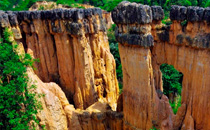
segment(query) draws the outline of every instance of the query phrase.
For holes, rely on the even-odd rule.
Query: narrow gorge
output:
[[[31,80],[37,87],[36,92],[44,95],[40,99],[43,109],[36,115],[40,122],[36,129],[42,129],[41,124],[48,130],[149,130],[155,128],[162,130],[210,130],[210,103],[209,99],[210,93],[210,82],[208,82],[210,75],[209,63],[210,55],[210,8],[192,7],[188,7],[173,5],[170,12],[171,25],[167,25],[163,24],[164,14],[162,7],[158,6],[151,6],[123,1],[112,11],[111,16],[113,21],[117,26],[115,33],[116,40],[119,44],[119,49],[123,73],[123,93],[119,96],[119,88],[116,73],[116,67],[115,60],[109,49],[109,44],[107,36],[107,15],[99,8],[78,9],[74,8],[70,9],[58,9],[42,11],[0,11],[0,38],[2,37],[4,28],[9,28],[13,33],[13,38],[19,45],[19,51],[22,53],[29,53],[32,57],[41,60],[34,65],[36,69],[28,68],[27,73]],[[163,87],[162,74],[159,67],[164,63],[172,65],[183,74],[182,89],[182,97],[181,106],[178,110],[177,114],[174,114],[170,105],[168,97],[163,94]]]

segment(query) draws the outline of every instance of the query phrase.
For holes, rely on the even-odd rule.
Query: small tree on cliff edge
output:
[[[12,43],[10,40],[11,33],[6,28],[4,32],[4,37],[0,42],[0,128],[1,130],[14,129],[24,130],[33,129],[35,128],[35,123],[39,122],[36,117],[36,115],[38,111],[41,107],[39,102],[37,101],[36,96],[39,96],[29,90],[36,88],[35,87],[34,85],[28,86],[29,79],[26,73],[26,67],[31,66],[33,65],[33,61],[30,55],[26,54],[23,56],[19,56],[16,51],[17,46],[19,45],[12,45]]]

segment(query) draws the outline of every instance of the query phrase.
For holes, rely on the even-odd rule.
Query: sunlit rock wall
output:
[[[61,86],[69,101],[78,108],[84,109],[101,99],[105,98],[112,108],[116,110],[116,103],[118,96],[118,85],[116,76],[115,61],[109,49],[109,45],[106,33],[106,28],[102,14],[102,10],[98,8],[92,8],[88,9],[59,9],[44,11],[39,11],[1,12],[0,21],[3,27],[11,26],[16,42],[22,42],[26,52],[32,51],[34,58],[41,60],[35,64],[35,72],[43,82],[56,82]]]
[[[117,25],[116,38],[119,43],[119,47],[123,71],[123,110],[125,123],[124,124],[124,129],[142,129],[146,130],[151,128],[154,126],[162,130],[187,129],[209,129],[210,120],[209,109],[210,105],[209,96],[210,84],[208,80],[210,71],[209,67],[210,55],[209,51],[210,33],[210,8],[188,7],[188,8],[181,6],[172,6],[170,13],[170,18],[173,24],[169,26],[163,25],[161,21],[164,17],[164,13],[162,8],[158,6],[148,6],[134,3],[122,2],[113,10],[112,15],[113,20]],[[170,64],[183,73],[183,76],[182,104],[176,115],[174,115],[168,102],[168,98],[162,93],[163,89],[162,84],[162,75],[160,69],[160,65],[164,63]]]
[[[37,69],[35,74],[32,68],[27,68],[27,74],[30,80],[29,83],[34,85],[37,87],[34,92],[44,95],[39,99],[43,109],[36,115],[40,122],[36,129],[41,129],[44,125],[46,130],[105,130],[109,129],[116,130],[121,130],[123,126],[123,112],[117,112],[112,110],[116,108],[116,103],[118,96],[118,88],[115,69],[115,62],[109,50],[109,46],[100,9],[94,9],[80,10],[76,9],[70,10],[60,10],[45,11],[7,12],[0,11],[0,37],[3,37],[3,31],[6,27],[13,32],[13,37],[19,46],[17,52],[21,54],[28,53],[33,57],[40,59],[40,62],[34,65]],[[73,102],[75,106],[69,103],[69,100]],[[62,87],[62,88],[55,83],[59,83]],[[80,109],[75,109],[76,107]]]

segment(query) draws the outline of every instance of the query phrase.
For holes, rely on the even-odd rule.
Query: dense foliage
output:
[[[111,28],[107,31],[107,34],[109,42],[110,50],[115,59],[116,65],[116,71],[119,84],[120,93],[122,93],[122,87],[123,89],[122,80],[123,76],[122,71],[122,67],[120,57],[119,51],[118,44],[116,41],[115,36],[115,29],[116,25],[114,23]]]
[[[166,16],[167,15],[171,5],[175,5],[192,6],[209,7],[210,5],[210,0],[129,0],[127,1],[133,2],[145,4],[150,5],[161,5],[166,12]],[[63,4],[70,5],[76,3],[80,3],[93,5],[93,6],[102,8],[103,9],[109,11],[114,10],[112,9],[118,5],[116,4],[118,4],[124,0],[45,0],[48,1],[53,1],[59,4]],[[37,1],[42,1],[40,0],[1,0],[0,3],[0,10],[27,10],[31,5]]]
[[[118,43],[116,42],[114,33],[116,25],[114,23],[111,28],[108,30],[107,34],[109,42],[110,48],[110,50],[114,57],[116,62],[116,68],[118,80],[122,80],[122,67],[120,57],[118,46]]]
[[[27,66],[31,66],[33,65],[33,61],[30,55],[26,54],[23,56],[18,55],[16,50],[18,46],[19,45],[13,45],[15,44],[10,41],[10,37],[11,33],[7,30],[9,29],[5,29],[4,33],[4,37],[0,42],[0,98],[0,129],[3,130],[15,129],[24,130],[33,129],[35,124],[35,123],[39,123],[35,116],[40,108],[41,108],[40,103],[36,100],[38,95],[30,91],[31,90],[35,88],[34,84],[28,87],[29,79],[26,73],[26,68]]]
[[[160,67],[161,73],[162,71],[163,88],[164,89],[163,93],[167,96],[168,96],[170,100],[170,104],[172,108],[174,113],[176,114],[176,113],[178,109],[181,105],[181,96],[182,84],[183,74],[178,71],[171,65],[166,64],[162,64]]]
[[[174,94],[176,94],[181,95],[182,83],[181,85],[182,81],[182,76],[184,76],[171,65],[166,64],[162,64],[160,67],[160,69],[162,73],[163,86],[164,90],[164,94],[168,96],[168,98],[171,93]]]
[[[170,104],[172,108],[174,114],[176,114],[178,110],[178,109],[181,105],[181,95],[179,95],[175,98],[177,99],[173,102],[169,101]]]

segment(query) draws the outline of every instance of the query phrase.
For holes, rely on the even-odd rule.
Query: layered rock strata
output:
[[[162,24],[161,21],[164,17],[164,13],[162,8],[158,6],[150,6],[127,2],[122,2],[113,10],[112,15],[113,20],[117,25],[116,38],[119,43],[119,49],[122,63],[123,73],[123,107],[122,105],[124,116],[124,129],[142,129],[146,130],[151,128],[154,126],[162,130],[187,129],[209,129],[210,120],[209,119],[210,116],[208,111],[210,102],[208,100],[210,86],[208,81],[209,69],[208,65],[209,63],[209,36],[210,8],[188,7],[188,8],[181,6],[172,6],[170,13],[170,18],[172,21],[172,25],[168,26]],[[162,93],[163,89],[162,84],[162,75],[160,69],[160,65],[164,63],[171,64],[184,75],[183,79],[182,104],[176,115],[174,115],[168,102],[168,98]]]
[[[57,5],[56,2],[39,1],[38,1],[32,5],[29,9],[29,11],[47,10],[59,9],[60,8],[67,9],[74,8],[75,5],[73,3],[72,6],[67,6],[60,4]],[[104,10],[102,10],[102,15],[104,20],[105,26],[106,24],[107,29],[111,28],[112,24],[114,24],[111,17],[111,13]],[[75,4],[79,7],[86,8],[84,9],[93,8],[95,7],[88,4]]]
[[[158,37],[154,38],[155,40],[155,45],[152,50],[153,58],[153,64],[154,68],[158,68],[163,63],[167,63],[172,65],[179,71],[183,73],[182,90],[182,105],[177,114],[174,120],[173,127],[175,129],[209,129],[210,120],[209,119],[210,116],[208,111],[210,102],[208,100],[210,85],[208,81],[209,69],[208,67],[210,54],[209,55],[210,29],[210,8],[193,7],[173,6],[170,12],[170,19],[172,20],[172,24],[168,27],[164,26],[161,28],[155,27],[152,29],[156,30]],[[160,35],[163,36],[161,39]]]
[[[25,51],[33,57],[40,57],[40,63],[35,65],[38,69],[35,74],[32,68],[27,68],[27,74],[30,80],[29,83],[37,86],[34,92],[44,95],[40,98],[38,98],[41,102],[43,110],[42,110],[36,115],[40,122],[36,129],[42,129],[42,125],[48,130],[105,130],[109,129],[116,130],[122,129],[123,125],[123,113],[111,110],[116,108],[115,104],[118,96],[118,89],[115,71],[115,62],[110,52],[105,30],[102,30],[103,23],[99,8],[97,9],[80,10],[81,12],[90,11],[85,15],[78,15],[78,10],[55,10],[51,11],[25,12],[6,12],[0,11],[0,38],[3,34],[4,28],[9,28],[13,33],[13,39],[19,44],[18,53],[24,55]],[[79,105],[84,102],[90,104],[82,104],[81,109],[75,109],[75,107],[69,103],[66,96],[61,88],[55,83],[49,81],[54,81],[61,84],[67,95],[73,90],[75,90],[73,97],[75,105]],[[88,25],[83,25],[85,20],[78,19],[84,16],[87,18]],[[62,14],[66,12],[66,18],[65,20]],[[63,81],[61,79],[61,75],[66,76]],[[68,88],[68,83],[74,87],[72,88]],[[98,10],[98,13],[93,14],[94,10]],[[72,85],[69,80],[72,78],[73,75]],[[55,13],[58,17],[54,19]],[[49,83],[45,83],[41,80],[47,81]],[[87,110],[81,110],[86,107],[87,107]],[[110,86],[110,88],[105,88],[105,86]],[[89,23],[92,19],[96,19]],[[77,87],[73,85],[77,83]],[[84,85],[83,88],[79,85]],[[42,68],[44,65],[45,69]]]
[[[32,50],[34,58],[38,58],[40,62],[35,64],[36,69],[35,72],[43,82],[56,82],[61,86],[70,102],[76,106],[76,108],[84,109],[101,99],[105,98],[112,108],[116,110],[116,104],[118,96],[118,86],[115,68],[115,61],[109,50],[109,45],[106,33],[106,29],[101,9],[97,8],[92,8],[88,9],[59,9],[43,11],[38,11],[2,12],[1,10],[0,21],[2,27],[11,27],[14,34],[15,41],[23,43],[26,52]]]

